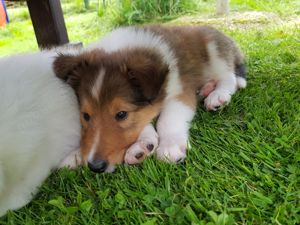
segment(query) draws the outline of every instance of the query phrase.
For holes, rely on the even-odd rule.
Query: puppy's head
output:
[[[78,97],[80,104],[82,129],[81,146],[82,157],[91,169],[96,172],[108,172],[114,170],[114,165],[122,163],[125,152],[129,146],[135,142],[142,129],[154,118],[159,114],[164,94],[164,85],[168,71],[168,66],[163,62],[162,57],[153,51],[144,49],[137,49],[108,53],[100,50],[96,50],[78,55],[74,56],[70,55],[61,55],[57,57],[54,63],[54,69],[57,76],[62,79],[73,87]]]

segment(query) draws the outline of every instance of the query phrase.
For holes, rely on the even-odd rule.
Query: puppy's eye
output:
[[[122,111],[118,112],[115,116],[115,119],[118,121],[126,119],[128,114],[126,111]]]
[[[84,112],[83,115],[84,120],[88,122],[90,119],[90,115],[88,113]]]

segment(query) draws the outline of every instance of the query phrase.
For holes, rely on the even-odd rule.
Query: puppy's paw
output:
[[[171,163],[179,163],[183,161],[186,157],[187,145],[186,141],[179,141],[179,140],[175,138],[173,139],[161,140],[156,152],[157,156],[158,159]]]
[[[151,131],[147,132],[140,136],[138,140],[132,145],[128,149],[125,154],[124,162],[127,164],[132,164],[130,165],[141,163],[146,157],[150,155],[154,152],[158,145],[158,136],[155,130],[154,129]]]
[[[72,169],[74,169],[81,165],[82,165],[82,160],[80,150],[76,151],[72,151],[66,158],[62,160],[58,168],[62,168],[66,167]]]
[[[208,82],[200,89],[199,94],[199,95],[203,97],[207,97],[211,92],[215,90],[217,82],[213,80],[212,80]]]
[[[231,95],[229,91],[224,89],[222,90],[215,90],[209,94],[205,100],[204,101],[205,106],[207,110],[211,110],[215,111],[220,107],[229,103],[231,99]]]

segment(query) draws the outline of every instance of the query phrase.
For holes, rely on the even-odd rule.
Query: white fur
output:
[[[237,89],[237,83],[235,74],[232,70],[228,65],[225,60],[219,57],[219,55],[216,44],[213,41],[207,44],[207,49],[209,57],[209,64],[207,67],[205,72],[209,78],[217,81],[216,87],[207,97],[204,102],[205,105],[208,110],[216,110],[218,107],[230,103],[231,95],[234,94]]]
[[[80,125],[78,104],[73,90],[56,77],[52,69],[52,63],[56,54],[54,51],[45,51],[40,53],[24,54],[0,59],[0,145],[0,216],[6,213],[7,210],[20,208],[29,202],[37,189],[47,177],[52,169],[56,168],[63,159],[69,154],[79,148],[80,134]]]
[[[101,40],[90,45],[87,49],[91,49],[100,48],[108,52],[113,52],[124,49],[140,48],[144,48],[155,49],[162,56],[165,63],[169,66],[169,70],[168,81],[166,90],[167,94],[166,99],[171,98],[176,96],[182,92],[182,86],[180,81],[178,69],[177,64],[177,60],[173,52],[166,42],[165,42],[161,36],[155,34],[151,31],[144,29],[137,29],[133,27],[126,27],[124,28],[120,28],[113,31],[106,36]]]
[[[160,142],[157,150],[157,154],[158,158],[166,161],[173,162],[177,162],[183,160],[186,156],[186,152],[190,122],[192,120],[195,113],[193,109],[186,105],[182,102],[174,99],[167,102],[164,106],[157,123],[157,130],[160,140]]]
[[[240,88],[246,88],[247,84],[246,79],[242,77],[236,77],[237,85],[238,90]]]
[[[63,159],[58,167],[58,168],[62,168],[66,167],[72,169],[74,169],[81,165],[82,165],[82,159],[80,149],[76,150],[78,151],[73,151],[68,155],[67,155],[65,159]]]
[[[94,156],[97,150],[99,142],[99,131],[97,131],[95,137],[94,135],[94,140],[91,148],[89,152],[88,159],[89,162],[92,162],[94,158]]]
[[[2,193],[4,188],[4,171],[3,170],[1,160],[0,163],[0,193]],[[1,213],[0,215],[1,217]]]
[[[115,165],[110,165],[112,164],[108,165],[108,166],[105,171],[105,173],[111,173],[115,171],[116,167]]]
[[[210,78],[212,78],[215,80],[224,82],[225,87],[224,88],[228,89],[229,92],[233,94],[236,90],[236,77],[235,77],[233,69],[229,68],[229,67],[225,60],[219,57],[219,53],[217,49],[216,42],[212,41],[207,44],[207,49],[209,57],[209,70]]]
[[[136,142],[132,145],[129,148],[126,152],[124,159],[125,163],[130,164],[136,164],[141,162],[145,157],[154,153],[158,145],[158,135],[155,130],[152,124],[148,124],[143,130],[140,134]],[[147,150],[147,145],[151,144],[154,145],[153,146],[153,150],[150,152],[148,148]],[[136,158],[136,154],[145,154],[140,158]]]
[[[99,75],[98,75],[94,84],[91,90],[91,93],[94,98],[98,101],[99,99],[99,95],[102,85],[105,72],[105,69],[102,68],[100,71]]]

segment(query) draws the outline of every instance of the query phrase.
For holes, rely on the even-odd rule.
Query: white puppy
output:
[[[52,68],[52,63],[57,53],[53,50],[14,56],[0,59],[0,216],[4,215],[7,210],[20,208],[29,202],[37,189],[47,177],[51,171],[61,165],[62,161],[70,163],[67,156],[70,155],[71,159],[74,159],[74,153],[79,149],[80,141],[80,120],[77,100],[73,90],[54,75]]]

